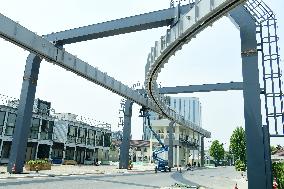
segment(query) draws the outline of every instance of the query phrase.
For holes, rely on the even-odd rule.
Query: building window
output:
[[[84,144],[86,141],[86,129],[84,128],[79,128],[78,135],[78,143]]]
[[[93,130],[89,129],[88,132],[88,139],[87,144],[89,145],[93,145],[94,147],[95,143],[95,130]]]
[[[0,112],[0,136],[2,134],[3,130],[4,123],[5,119],[5,112],[1,111]]]
[[[70,125],[69,125],[68,129],[67,142],[70,143],[75,143],[76,141],[77,131],[77,127]]]
[[[16,114],[12,113],[9,112],[8,114],[8,118],[6,128],[5,135],[8,136],[12,136],[14,131],[16,120],[16,116],[17,118]]]
[[[68,148],[70,149],[66,149],[66,153],[65,158],[67,160],[73,160],[74,158],[74,149]]]
[[[111,141],[111,133],[105,133],[104,136],[104,147],[110,147]]]
[[[9,158],[11,148],[11,144],[7,143],[5,143],[3,144],[2,153],[2,158]]]
[[[43,120],[42,121],[41,130],[40,137],[41,139],[46,140],[52,140],[53,127],[54,123],[53,121]]]
[[[33,139],[37,139],[38,137],[40,123],[40,119],[38,118],[32,118],[32,123],[31,125],[29,138]]]
[[[103,146],[103,139],[102,132],[98,131],[96,133],[96,145],[99,146]]]

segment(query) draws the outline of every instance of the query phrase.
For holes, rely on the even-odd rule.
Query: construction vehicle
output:
[[[171,167],[169,167],[169,165],[168,160],[163,159],[159,157],[158,158],[158,154],[169,151],[168,150],[168,146],[165,146],[163,142],[161,140],[159,136],[153,129],[150,123],[150,116],[148,112],[148,111],[143,108],[140,111],[140,117],[146,117],[147,119],[148,124],[147,124],[149,128],[153,134],[153,135],[158,141],[161,146],[154,150],[152,155],[153,159],[157,164],[157,166],[155,168],[155,172],[160,171],[162,171],[167,172],[167,171],[171,172]]]

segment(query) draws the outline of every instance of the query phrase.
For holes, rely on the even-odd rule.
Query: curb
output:
[[[54,177],[71,176],[89,175],[102,175],[119,174],[127,174],[136,173],[136,171],[134,172],[128,172],[128,171],[126,172],[95,172],[77,173],[72,174],[65,173],[67,174],[38,174],[34,173],[26,174],[15,175],[15,176],[8,175],[5,177],[0,177],[0,181],[2,180],[11,179],[28,178],[50,177]],[[145,172],[144,170],[143,172]]]

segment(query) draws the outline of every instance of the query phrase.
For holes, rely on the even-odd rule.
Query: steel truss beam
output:
[[[222,83],[212,84],[194,85],[185,86],[167,87],[163,87],[159,89],[159,92],[162,94],[174,94],[185,93],[204,92],[219,91],[238,90],[243,90],[243,83],[241,82],[232,82],[228,83]]]
[[[97,69],[61,48],[56,47],[54,44],[30,31],[19,24],[1,14],[0,15],[0,37],[5,39],[47,60],[48,61],[53,63],[84,78],[101,86],[113,92],[138,104],[138,105],[145,106],[152,110],[152,111],[159,112],[159,109],[156,104],[155,104],[136,91],[118,81]],[[207,137],[210,137],[211,133],[191,123],[186,125],[187,126],[197,132]]]
[[[160,27],[172,25],[171,24],[176,15],[176,8],[170,8],[166,9],[152,12],[134,16],[119,19],[105,22],[77,28],[59,32],[48,34],[43,37],[50,41],[56,41],[63,45],[68,44],[90,40],[99,38],[112,36],[127,33],[140,31]],[[180,13],[182,14],[186,13],[190,9],[191,5],[185,5],[180,7]]]

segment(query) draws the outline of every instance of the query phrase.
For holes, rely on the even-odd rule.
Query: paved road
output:
[[[216,169],[207,169],[192,171],[188,171],[183,173],[175,172],[160,173],[156,174],[152,172],[135,173],[125,174],[106,174],[102,175],[60,176],[55,177],[35,178],[9,179],[4,179],[0,180],[0,189],[34,189],[32,188],[41,189],[59,189],[63,188],[74,189],[89,189],[100,188],[107,189],[111,188],[124,189],[136,189],[141,188],[145,189],[152,188],[157,188],[169,186],[175,183],[180,183],[192,185],[199,185],[195,183],[205,184],[212,188],[223,189],[233,188],[231,184],[235,183],[234,178],[237,174],[235,172],[232,168],[220,168]],[[225,183],[220,179],[224,177],[226,181]],[[241,189],[245,189],[244,187],[238,187]]]

